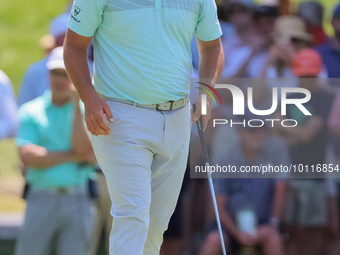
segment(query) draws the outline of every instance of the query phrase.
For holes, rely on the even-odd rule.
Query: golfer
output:
[[[223,67],[224,58],[220,39],[221,33],[214,0],[75,0],[70,16],[69,27],[65,41],[64,57],[67,71],[85,106],[85,119],[97,159],[107,179],[108,188],[112,202],[111,214],[114,218],[110,238],[110,255],[155,255],[159,254],[164,232],[167,228],[169,220],[175,208],[182,182],[187,162],[191,121],[188,100],[189,88],[192,66],[190,43],[194,34],[197,40],[200,56],[199,76],[212,86],[219,77]],[[92,39],[94,44],[94,75],[92,84],[86,58],[87,48]],[[193,119],[197,121],[201,111],[200,96]],[[208,114],[203,117],[205,127],[210,116],[210,101],[207,108]]]

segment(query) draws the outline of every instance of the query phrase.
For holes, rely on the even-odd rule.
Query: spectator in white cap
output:
[[[52,240],[56,240],[58,254],[69,255],[89,255],[94,219],[94,206],[92,202],[88,183],[90,176],[94,174],[94,165],[95,159],[89,137],[83,121],[84,108],[80,101],[77,93],[68,77],[63,60],[63,47],[58,47],[52,51],[47,61],[47,67],[49,74],[51,89],[45,91],[43,95],[21,106],[19,110],[19,129],[16,142],[22,163],[27,169],[26,181],[29,186],[27,194],[27,205],[24,222],[19,234],[16,245],[15,255],[44,255],[51,254],[51,248]]]
[[[3,139],[15,136],[17,128],[17,117],[16,119],[17,106],[14,99],[14,94],[13,89],[11,83],[9,79],[4,72],[0,70],[0,142],[2,138]]]
[[[48,74],[48,71],[46,67],[48,56],[45,56],[44,58],[34,63],[26,70],[21,86],[19,93],[18,100],[18,105],[20,106],[25,103],[32,100],[37,97],[42,95],[50,86]],[[51,21],[50,26],[50,33],[53,37],[55,41],[54,47],[58,47],[62,46],[68,28],[68,24],[69,14],[64,13],[58,16]],[[92,63],[89,63],[90,70],[92,74]]]

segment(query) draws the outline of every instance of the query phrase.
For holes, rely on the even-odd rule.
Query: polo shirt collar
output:
[[[46,109],[54,107],[58,107],[58,106],[55,105],[52,101],[52,93],[50,89],[46,90],[42,96],[44,103]],[[61,108],[65,106],[66,106],[72,102],[67,102],[58,108]]]
[[[51,108],[49,107],[53,106],[52,99],[52,94],[50,89],[49,89],[45,91],[42,97],[44,102],[44,104],[46,108]]]

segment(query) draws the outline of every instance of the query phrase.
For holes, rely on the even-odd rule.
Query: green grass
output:
[[[13,171],[19,174],[20,164],[20,163],[17,151],[15,146],[14,139],[8,139],[6,140],[0,141],[0,180],[9,177],[13,175]]]
[[[8,140],[4,140],[0,142],[0,213],[9,213],[13,212],[17,213],[19,212],[23,212],[25,208],[25,204],[21,197],[22,192],[24,184],[24,181],[20,171],[20,163],[18,155],[13,138]]]
[[[56,16],[63,12],[69,0],[0,0],[0,67],[10,78],[17,94],[20,83],[25,70],[31,63],[43,57],[43,51],[40,49],[38,44],[41,37],[49,32],[49,21]]]

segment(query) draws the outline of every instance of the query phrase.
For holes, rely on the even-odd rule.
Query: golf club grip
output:
[[[201,143],[201,147],[203,154],[203,158],[205,163],[209,163],[209,158],[206,144],[205,142],[203,130],[202,118],[200,115],[200,117],[196,122],[196,123],[198,130],[199,138]],[[193,107],[193,112],[197,111],[196,110],[196,106],[194,102]]]

